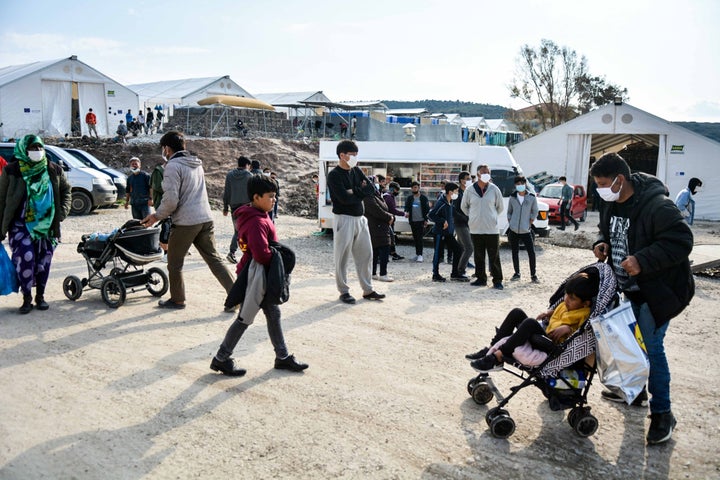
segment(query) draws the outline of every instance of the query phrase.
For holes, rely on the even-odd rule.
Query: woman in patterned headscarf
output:
[[[49,306],[44,298],[45,287],[48,279],[54,249],[60,237],[60,222],[64,220],[70,211],[71,203],[71,187],[61,167],[47,160],[42,139],[35,135],[27,135],[16,143],[13,159],[3,170],[0,176],[0,242],[8,235],[14,265],[18,275],[19,284],[23,294],[23,303],[19,310],[22,314],[29,313],[33,307],[31,290],[34,285],[36,290],[35,305],[39,310],[47,310]]]

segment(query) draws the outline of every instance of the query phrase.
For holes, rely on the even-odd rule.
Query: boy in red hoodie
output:
[[[274,368],[299,372],[307,368],[307,364],[297,362],[293,356],[288,353],[281,326],[281,317],[279,305],[256,300],[264,295],[263,275],[266,268],[270,265],[273,253],[270,247],[270,242],[277,242],[277,234],[273,223],[267,214],[273,210],[276,199],[277,187],[271,179],[263,175],[253,175],[248,182],[248,194],[252,203],[236,209],[236,224],[239,245],[243,255],[237,267],[237,273],[240,273],[248,262],[255,262],[250,264],[245,299],[237,318],[230,327],[218,351],[212,360],[210,368],[229,376],[241,376],[247,373],[245,369],[236,368],[231,357],[233,351],[244,332],[253,321],[258,309],[262,309],[267,321],[268,333],[276,354]],[[253,278],[257,279],[260,274],[260,282],[253,282]]]

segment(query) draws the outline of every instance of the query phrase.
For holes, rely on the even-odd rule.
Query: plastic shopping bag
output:
[[[649,363],[644,348],[641,347],[642,339],[630,302],[625,302],[618,307],[603,315],[590,319],[593,330],[597,340],[597,364],[600,381],[612,392],[622,397],[629,404],[637,397],[644,387],[648,379],[649,373]]]
[[[15,268],[6,251],[4,246],[0,243],[0,295],[9,295],[7,294],[18,292],[19,286]]]

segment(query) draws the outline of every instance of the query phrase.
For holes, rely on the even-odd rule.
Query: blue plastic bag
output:
[[[19,285],[15,268],[4,247],[1,243],[0,245],[0,295],[7,295],[11,293],[16,293],[19,289]]]

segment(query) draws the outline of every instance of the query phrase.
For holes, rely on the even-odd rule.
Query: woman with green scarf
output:
[[[49,277],[50,267],[54,250],[60,237],[60,222],[64,220],[69,213],[71,205],[71,187],[61,167],[47,160],[42,139],[35,135],[26,135],[15,144],[13,160],[2,170],[0,177],[0,242],[8,235],[12,261],[18,275],[18,282],[23,294],[23,303],[18,312],[25,314],[33,310],[32,286],[36,289],[35,304],[38,310],[46,310],[50,307],[44,298],[45,288]]]

